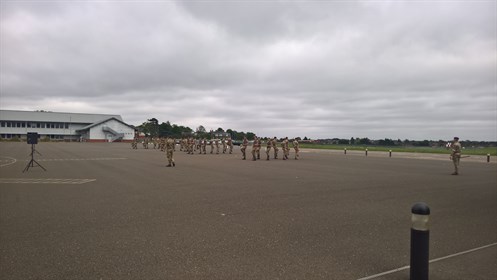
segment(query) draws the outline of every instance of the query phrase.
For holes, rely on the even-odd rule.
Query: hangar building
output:
[[[0,110],[0,138],[7,139],[17,138],[26,141],[28,132],[36,132],[41,140],[77,141],[100,142],[114,142],[118,141],[131,142],[135,135],[135,128],[125,123],[120,115],[96,114],[71,113],[36,111]]]

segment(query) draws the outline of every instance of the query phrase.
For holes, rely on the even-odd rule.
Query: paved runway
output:
[[[174,154],[177,167],[167,168],[165,154],[153,149],[132,150],[130,144],[116,143],[39,143],[35,158],[47,171],[35,166],[22,173],[29,160],[30,146],[25,143],[1,143],[0,148],[0,279],[362,279],[409,279],[409,269],[380,274],[409,266],[411,205],[422,200],[431,207],[430,259],[436,261],[430,264],[430,279],[497,279],[497,171],[495,162],[465,161],[461,162],[461,175],[452,177],[452,162],[447,158],[415,158],[395,155],[391,158],[383,154],[342,153],[311,150],[302,151],[300,160],[243,161],[237,148],[233,154],[188,155],[178,151]]]

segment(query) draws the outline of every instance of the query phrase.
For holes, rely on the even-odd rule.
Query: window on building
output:
[[[11,127],[12,126],[11,122],[7,122],[6,125],[7,123],[7,127]]]
[[[67,123],[65,123],[65,128],[68,129],[69,128],[69,124]]]
[[[25,128],[26,127],[26,123],[24,122],[22,122],[21,125],[21,127]]]
[[[0,126],[2,127],[5,127],[6,125],[6,123],[4,122],[0,122]]]

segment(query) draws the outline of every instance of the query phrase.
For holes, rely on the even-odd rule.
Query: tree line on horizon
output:
[[[148,137],[167,137],[180,138],[189,136],[193,136],[202,138],[211,139],[215,138],[215,134],[226,133],[234,140],[242,141],[245,136],[250,140],[254,140],[255,133],[251,132],[235,131],[237,130],[219,128],[215,130],[207,131],[203,125],[199,126],[194,130],[189,127],[173,124],[168,121],[160,123],[157,118],[152,118],[135,127],[138,131],[143,133]],[[443,146],[447,144],[448,140],[424,140],[420,141],[407,139],[403,140],[399,139],[395,140],[389,138],[374,140],[367,138],[353,137],[349,139],[343,139],[337,138],[312,140],[306,137],[301,140],[312,142],[318,144],[355,145],[367,145],[390,146],[417,146],[421,147],[438,146]],[[487,146],[485,147],[497,146],[497,141],[476,141],[464,140],[460,142],[465,146]]]

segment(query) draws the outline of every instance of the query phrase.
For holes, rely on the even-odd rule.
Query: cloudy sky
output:
[[[15,1],[1,0],[1,36],[0,71],[1,109],[118,114],[129,124],[138,125],[151,118],[195,128],[201,125],[208,129],[222,128],[255,133],[262,136],[326,138],[367,137],[371,139],[450,139],[455,136],[471,140],[497,140],[497,11],[496,1],[276,1]]]

